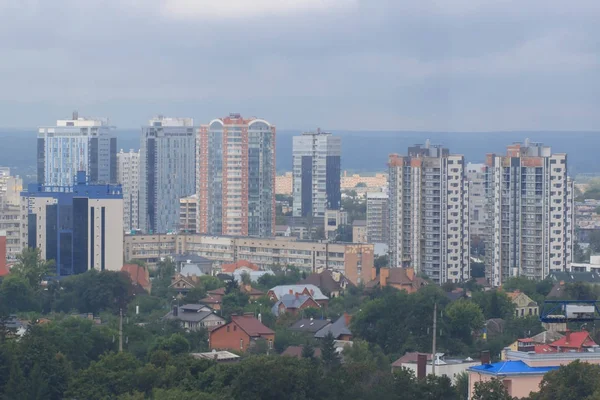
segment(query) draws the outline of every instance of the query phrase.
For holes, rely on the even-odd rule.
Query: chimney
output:
[[[262,323],[262,314],[260,313],[258,313],[258,321]]]
[[[567,329],[565,333],[566,344],[569,344],[570,343],[570,339],[571,331]]]
[[[289,292],[289,294],[293,294],[294,293],[293,289],[290,289]]]
[[[178,308],[177,306],[173,306],[173,308],[172,313],[174,317],[177,317],[178,315]]]
[[[344,318],[346,327],[347,327],[351,324],[350,323],[352,316],[345,312],[344,313]]]
[[[426,376],[427,354],[418,353],[417,358],[417,379],[420,380],[424,379]]]
[[[372,268],[371,271],[371,280],[375,280],[377,277],[377,270],[376,268]]]
[[[485,350],[481,352],[481,365],[490,364],[490,352],[489,350]]]
[[[414,280],[414,268],[406,268],[406,274],[410,281]]]

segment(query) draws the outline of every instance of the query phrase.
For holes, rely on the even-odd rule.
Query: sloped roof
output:
[[[389,275],[387,279],[387,284],[413,285],[418,288],[428,283],[425,280],[419,277],[415,274],[412,279],[408,276],[406,268],[389,268]]]
[[[272,310],[273,314],[277,316],[279,315],[279,308],[282,303],[286,309],[298,309],[308,301],[311,300],[311,297],[306,295],[301,295],[295,296],[297,295],[286,294],[278,301],[273,305]]]
[[[558,366],[542,367],[531,367],[521,360],[509,360],[495,363],[479,365],[471,367],[467,370],[490,375],[542,375],[550,371],[558,369]]]
[[[173,312],[171,311],[165,315],[164,319],[177,319],[182,321],[191,322],[199,322],[203,320],[214,313],[211,311],[185,311],[185,306],[178,307],[178,316],[173,315]],[[223,318],[215,314],[213,314],[217,317],[224,320]]]
[[[248,268],[254,271],[259,271],[260,269],[258,266],[246,260],[239,260],[234,263],[228,264],[222,264],[221,267],[222,272],[231,274],[232,273],[239,268],[244,267]]]
[[[346,284],[353,285],[344,275],[340,273],[340,280],[336,281],[333,277],[331,270],[325,270],[320,273],[315,273],[311,274],[297,284],[309,284],[314,285],[327,292],[339,291],[342,287],[341,283],[346,281]]]
[[[187,277],[192,276],[199,276],[206,275],[206,273],[202,271],[198,265],[194,264],[184,264],[184,265],[181,269],[180,274]]]
[[[587,331],[579,331],[577,332],[569,332],[563,337],[551,343],[550,346],[555,347],[578,349],[585,347],[597,346]]]
[[[134,284],[137,284],[149,292],[151,285],[149,278],[149,274],[146,268],[143,267],[136,264],[126,264],[122,266],[121,271],[127,273]]]
[[[392,363],[392,367],[400,367],[405,363],[413,362],[417,362],[419,352],[407,352],[401,357]],[[426,354],[428,362],[432,360],[432,355],[430,354]]]
[[[336,339],[342,335],[353,335],[346,324],[346,318],[344,314],[339,318],[333,323],[328,325],[324,327],[320,330],[313,336],[316,338],[323,338],[331,332],[334,338]]]
[[[568,272],[557,271],[551,272],[548,276],[548,278],[555,282],[563,282],[568,283],[583,282],[595,284],[600,284],[600,273],[595,271],[589,272]]]
[[[270,291],[272,291],[278,299],[287,294],[302,293],[306,288],[308,291],[315,300],[328,300],[328,297],[324,295],[318,287],[312,284],[298,284],[296,285],[281,285],[271,288]]]
[[[531,337],[530,339],[531,339],[533,343],[544,344],[548,344],[560,339],[565,336],[564,335],[558,332],[554,331],[545,331]]]
[[[259,320],[252,316],[242,315],[244,316],[231,316],[232,322],[236,324],[245,332],[250,336],[254,337],[267,334],[274,334],[274,331],[273,331],[261,323]]]
[[[328,320],[314,319],[301,319],[294,323],[288,330],[300,332],[315,333],[324,327],[332,323]]]

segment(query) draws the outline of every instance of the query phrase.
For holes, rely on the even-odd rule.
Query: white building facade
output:
[[[308,216],[321,217],[325,216],[325,210],[339,210],[341,206],[341,191],[340,187],[341,173],[341,138],[319,130],[315,132],[307,132],[293,138],[293,216],[298,217],[304,217]]]
[[[470,279],[469,237],[468,182],[465,176],[465,164],[463,155],[450,155],[447,149],[427,143],[423,146],[419,144],[409,148],[407,156],[390,155],[388,164],[389,168],[389,215],[390,221],[389,246],[391,267],[413,267],[420,273],[425,274],[439,285],[449,281],[460,282]]]
[[[37,177],[38,183],[49,186],[72,186],[78,171],[85,171],[90,183],[116,183],[116,151],[117,145],[114,133],[114,127],[110,126],[107,119],[79,117],[75,111],[71,120],[57,120],[56,127],[39,127],[37,139]]]
[[[531,143],[527,140],[523,143],[518,143],[508,146],[506,155],[488,154],[486,164],[486,193],[488,217],[488,233],[486,237],[486,274],[492,285],[499,286],[509,277],[522,276],[532,279],[544,279],[551,271],[564,271],[572,260],[574,233],[574,183],[568,175],[566,154],[552,154],[551,148],[540,143]]]
[[[121,150],[117,155],[117,182],[122,185],[123,195],[123,225],[125,232],[139,229],[139,192],[140,170],[140,152],[135,152],[132,148],[128,153]]]

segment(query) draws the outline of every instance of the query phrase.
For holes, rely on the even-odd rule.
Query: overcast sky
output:
[[[0,127],[30,127],[53,124],[55,119],[66,117],[76,108],[82,115],[105,116],[120,128],[138,127],[155,114],[194,117],[198,123],[233,112],[262,117],[284,129],[414,130],[459,131],[525,130],[600,130],[600,0],[583,0],[171,0],[0,0]]]

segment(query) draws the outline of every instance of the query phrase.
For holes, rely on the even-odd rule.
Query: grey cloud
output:
[[[504,0],[475,1],[311,0],[312,7],[295,8],[292,0],[259,0],[257,12],[239,12],[240,0],[218,2],[237,13],[235,18],[225,17],[226,7],[165,12],[164,0],[88,0],[22,1],[0,0],[0,116],[5,126],[32,126],[49,123],[78,107],[83,114],[107,115],[120,127],[140,126],[148,116],[158,112],[193,116],[202,121],[234,110],[263,116],[283,128],[310,128],[310,124],[342,129],[498,130],[503,129],[597,129],[600,117],[593,111],[599,107],[600,55],[598,41],[600,10],[595,0],[581,0],[573,4],[558,0],[517,2]]]

